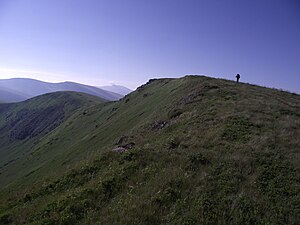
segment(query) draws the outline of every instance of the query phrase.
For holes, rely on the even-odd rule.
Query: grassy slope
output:
[[[82,93],[70,92],[58,92],[54,93],[42,95],[20,103],[12,104],[4,104],[0,105],[0,176],[1,182],[0,186],[1,188],[17,178],[15,177],[23,176],[40,167],[42,163],[34,165],[30,160],[34,146],[39,142],[43,140],[47,134],[56,128],[79,109],[89,107],[104,102],[102,99]],[[47,161],[51,159],[50,155],[45,154],[44,157]]]
[[[2,196],[1,221],[8,222],[39,224],[43,223],[56,224],[220,224],[297,224],[300,219],[299,156],[300,138],[300,97],[297,95],[245,84],[236,84],[229,81],[190,76],[180,79],[162,79],[153,81],[118,102],[101,104],[76,113],[36,145],[27,163],[35,165],[44,162],[38,170],[34,170],[3,191],[8,196]],[[120,139],[124,139],[122,145],[133,142],[137,145],[123,155],[110,151]],[[52,155],[52,161],[44,160],[48,155]],[[45,175],[49,175],[48,179],[39,179]],[[36,185],[27,185],[34,180]],[[23,189],[17,192],[17,185]]]

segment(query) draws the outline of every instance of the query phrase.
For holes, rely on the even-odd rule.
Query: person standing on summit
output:
[[[236,77],[237,81],[236,79],[237,84],[238,82],[239,84],[240,74],[237,74]]]

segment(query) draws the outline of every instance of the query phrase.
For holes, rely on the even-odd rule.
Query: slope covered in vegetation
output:
[[[47,134],[58,127],[79,109],[85,108],[94,105],[105,102],[106,101],[96,97],[82,93],[70,92],[56,92],[54,93],[42,95],[20,103],[8,104],[0,104],[0,181],[0,188],[15,180],[19,174],[25,174],[34,169],[34,165],[29,159],[36,144],[43,140]],[[44,157],[49,159],[49,155],[45,154]]]
[[[229,81],[198,76],[188,76],[180,79],[164,79],[152,80],[118,102],[105,103],[93,106],[77,112],[35,144],[26,163],[40,166],[24,176],[18,177],[15,182],[2,188],[0,219],[1,223],[32,224],[298,224],[300,220],[300,163],[299,159],[300,147],[300,95],[244,84],[239,84]],[[49,154],[53,156],[50,160],[39,161]]]

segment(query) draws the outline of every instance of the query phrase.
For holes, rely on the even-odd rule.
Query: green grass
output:
[[[32,147],[30,140],[22,141],[22,153],[28,151],[29,155],[22,156],[5,170],[1,169],[0,181],[5,183],[7,174],[11,174],[13,181],[3,185],[0,197],[0,221],[4,224],[173,224],[300,224],[300,170],[299,166],[300,134],[300,99],[299,95],[242,83],[238,84],[229,81],[198,76],[188,76],[180,79],[166,79],[152,80],[120,101],[81,107],[53,130],[39,138]],[[122,154],[111,151],[118,145],[124,145],[134,142],[133,148]],[[21,169],[23,173],[14,173]]]
[[[15,180],[18,176],[28,177],[29,174],[32,174],[39,170],[42,164],[35,164],[31,162],[31,160],[35,146],[50,133],[57,128],[73,114],[80,109],[105,102],[102,99],[82,93],[68,92],[55,92],[57,93],[46,94],[20,103],[12,104],[4,104],[0,106],[0,169],[0,180],[1,178],[0,188]],[[51,159],[50,155],[44,155],[47,160]],[[26,161],[28,163],[26,168]]]

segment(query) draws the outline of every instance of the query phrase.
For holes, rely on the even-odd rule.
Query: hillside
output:
[[[118,94],[108,91],[95,87],[81,84],[72,82],[50,83],[32,79],[22,78],[15,78],[11,79],[0,79],[0,101],[5,102],[17,102],[21,101],[44,94],[53,92],[62,91],[71,91],[80,92],[96,96],[107,100],[112,101],[120,99],[123,95]]]
[[[76,112],[77,110],[86,108],[96,104],[102,103],[106,101],[97,97],[88,95],[83,93],[69,92],[57,92],[39,96],[20,103],[0,104],[0,158],[1,178],[0,187],[4,185],[8,182],[15,179],[20,174],[24,174],[27,169],[17,166],[23,165],[31,153],[31,149],[50,132],[54,130]],[[27,165],[32,169],[33,164]]]
[[[0,222],[10,224],[210,224],[299,224],[300,216],[300,96],[298,95],[252,85],[200,76],[187,76],[179,79],[159,79],[150,81],[119,101],[99,104],[78,111],[29,147],[23,144],[22,149],[18,149],[19,159],[8,158],[1,163],[0,176],[1,191],[0,200]],[[5,127],[6,122],[3,116],[0,122]],[[0,146],[4,147],[10,143],[2,142]],[[15,171],[23,171],[15,176]],[[30,153],[22,156],[25,151]]]

